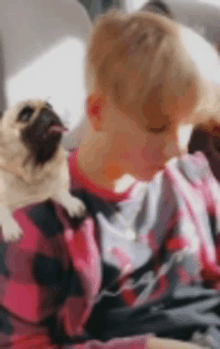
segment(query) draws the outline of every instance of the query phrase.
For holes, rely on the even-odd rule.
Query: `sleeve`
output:
[[[153,337],[149,335],[147,336],[138,336],[114,339],[111,340],[107,342],[103,342],[95,340],[89,341],[83,344],[70,345],[66,345],[62,348],[65,349],[149,349],[148,344],[149,338]]]
[[[13,317],[9,312],[2,308],[0,318],[0,348],[26,349],[30,348],[41,349],[135,349],[148,349],[148,340],[151,336],[135,336],[130,338],[126,338],[114,339],[107,342],[103,342],[95,340],[88,341],[81,344],[63,344],[53,343],[46,328],[37,324],[29,324],[18,317]]]
[[[128,338],[113,339],[107,342],[103,342],[95,340],[87,341],[81,344],[68,344],[64,345],[57,343],[53,343],[47,328],[38,324],[32,324],[25,321],[19,317],[14,317],[10,312],[5,309],[1,308],[0,321],[0,348],[26,349],[30,348],[41,349],[107,349],[148,349],[148,339],[152,336],[136,336]]]
[[[55,311],[54,304],[54,300],[59,290],[59,284],[54,285],[54,289],[42,284],[46,275],[48,283],[52,280],[54,272],[54,252],[49,240],[46,235],[48,233],[43,234],[30,218],[27,211],[24,209],[14,212],[14,217],[21,227],[24,235],[22,239],[15,243],[5,244],[1,236],[0,241],[0,348],[13,348],[17,349],[34,348],[59,348],[52,344],[48,328],[44,323],[44,319],[48,318]],[[50,221],[50,212],[46,207],[40,205],[35,212],[36,215],[41,215],[43,210],[45,214],[49,214],[47,217]],[[54,233],[56,228],[56,222],[54,222]]]
[[[197,198],[193,203],[191,200],[191,211],[194,215],[194,221],[197,225],[199,235],[201,243],[200,254],[202,269],[202,274],[204,282],[211,288],[220,289],[220,184],[217,180],[212,171],[208,160],[202,152],[198,151],[193,155],[186,155],[180,162],[180,166],[184,174],[191,183],[191,192],[197,193]],[[191,194],[189,190],[187,194],[187,199],[190,199]]]
[[[209,251],[203,248],[203,263],[205,267],[205,271],[204,276],[210,281],[209,283],[211,287],[220,290],[220,184],[214,175],[210,167],[208,160],[206,160],[206,165],[208,169],[204,180],[203,190],[203,194],[206,200],[206,204],[209,220],[211,233],[211,237],[214,245],[214,254],[210,253],[211,249]],[[210,259],[213,254],[214,258]],[[205,250],[207,251],[205,254]]]
[[[60,231],[62,227],[51,203],[43,203],[29,210],[23,209],[15,212],[14,216],[22,229],[25,237],[16,243],[6,244],[0,239],[0,348],[23,349],[29,348],[44,349],[63,349],[67,348],[76,349],[99,349],[128,348],[135,347],[139,349],[147,349],[147,336],[143,336],[112,340],[108,342],[102,342],[85,339],[83,343],[78,341],[72,341],[66,334],[66,329],[69,325],[69,314],[74,312],[74,305],[81,302],[73,295],[73,304],[69,297],[70,275],[72,275],[74,283],[76,281],[71,264],[68,263],[68,255]],[[62,309],[65,310],[65,322],[60,319]]]

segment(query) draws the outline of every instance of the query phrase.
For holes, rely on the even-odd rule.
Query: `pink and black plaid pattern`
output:
[[[124,338],[109,338],[108,342],[100,333],[108,327],[105,317],[112,309],[117,311],[145,307],[155,304],[171,295],[177,285],[189,285],[201,284],[218,289],[220,279],[219,256],[219,224],[220,200],[219,189],[208,167],[207,161],[199,152],[195,156],[186,156],[179,160],[171,161],[163,173],[149,185],[143,198],[142,209],[136,220],[137,241],[129,241],[113,232],[119,228],[114,214],[119,211],[125,217],[136,209],[137,199],[131,195],[112,200],[112,194],[106,199],[89,191],[89,187],[83,187],[76,174],[77,169],[73,166],[75,154],[70,156],[70,172],[75,186],[79,189],[78,193],[84,197],[90,213],[84,221],[78,224],[68,218],[63,208],[49,201],[38,205],[33,205],[15,212],[14,216],[24,231],[24,238],[16,244],[6,244],[0,241],[0,348],[75,348],[79,349],[120,348],[147,348],[147,335],[132,333]],[[158,191],[157,198],[152,205],[152,196]],[[150,328],[146,333],[154,332]]]

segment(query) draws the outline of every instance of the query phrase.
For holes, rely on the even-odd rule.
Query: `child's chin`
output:
[[[145,169],[141,171],[135,176],[137,180],[142,181],[148,181],[152,180],[155,175],[162,170],[164,170],[164,165],[158,165],[156,166],[152,166]]]

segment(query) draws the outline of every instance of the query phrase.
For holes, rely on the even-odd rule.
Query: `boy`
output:
[[[87,67],[88,96],[87,103],[87,124],[84,136],[79,147],[68,159],[73,192],[83,198],[88,207],[89,216],[76,226],[66,215],[63,208],[54,203],[48,202],[18,210],[14,215],[23,229],[24,237],[19,243],[9,245],[1,244],[1,325],[0,347],[29,348],[130,348],[171,349],[196,348],[190,341],[195,331],[203,329],[209,333],[213,328],[217,331],[220,320],[215,310],[219,303],[217,291],[220,274],[218,263],[218,222],[220,203],[219,187],[212,176],[206,160],[200,153],[195,156],[185,156],[168,161],[172,157],[179,154],[177,143],[178,124],[184,119],[196,121],[195,115],[211,114],[216,109],[217,89],[212,90],[183,44],[184,34],[176,23],[159,15],[143,13],[130,15],[115,13],[102,17],[93,28],[88,44]],[[185,342],[153,337],[152,333],[157,336],[185,340]],[[204,48],[211,48],[201,38]]]

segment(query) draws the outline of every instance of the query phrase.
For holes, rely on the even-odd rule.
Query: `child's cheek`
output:
[[[176,143],[175,141],[170,143],[164,148],[164,153],[166,158],[169,159],[173,157],[181,155],[180,154],[180,149],[178,147],[177,141]]]

